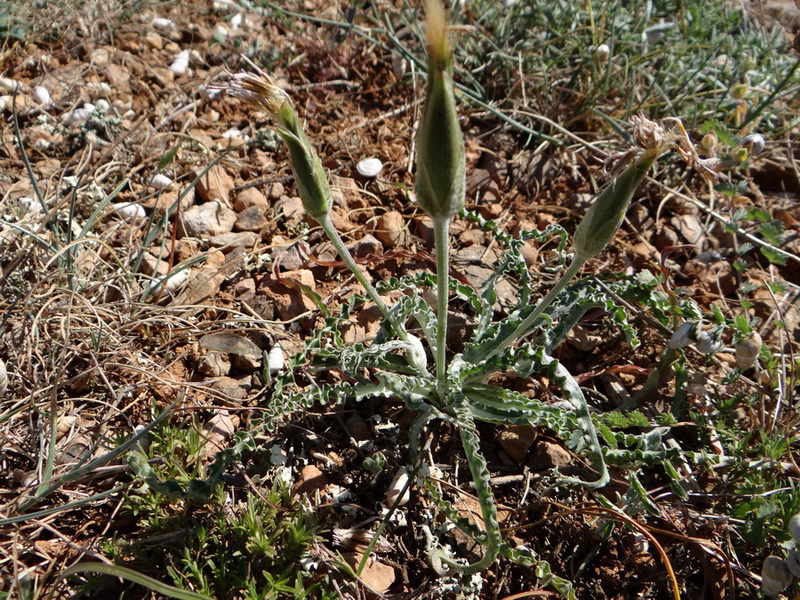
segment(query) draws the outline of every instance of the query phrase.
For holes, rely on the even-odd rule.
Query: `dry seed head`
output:
[[[220,90],[252,106],[266,111],[273,120],[280,126],[280,114],[282,105],[287,102],[291,103],[289,96],[280,88],[273,81],[267,74],[259,70],[258,75],[246,72],[235,73],[230,80],[224,84],[217,86],[208,86],[212,90]]]
[[[630,117],[631,134],[637,146],[657,157],[667,151],[676,137],[656,122],[649,119],[641,113]]]

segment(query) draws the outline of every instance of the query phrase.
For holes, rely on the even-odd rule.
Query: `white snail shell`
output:
[[[788,529],[796,543],[800,544],[800,512],[791,517],[788,525]]]
[[[793,576],[785,560],[779,557],[770,555],[766,558],[763,564],[762,571],[762,590],[768,596],[776,596],[786,588],[793,581]]]
[[[409,474],[405,468],[399,468],[391,483],[385,500],[384,505],[391,508],[393,506],[404,506],[410,499],[410,486],[408,486]]]
[[[274,374],[284,369],[285,361],[284,352],[280,344],[276,343],[270,350],[267,357],[268,367],[271,374]]]
[[[698,334],[697,340],[695,345],[698,351],[704,354],[712,354],[717,352],[723,347],[722,341],[716,338],[708,332],[703,331]]]
[[[763,341],[760,335],[754,331],[749,337],[742,340],[737,344],[735,351],[736,362],[739,368],[744,371],[756,365]]]
[[[377,158],[368,158],[360,161],[356,166],[357,172],[364,177],[371,178],[377,177],[380,173],[383,167],[383,163]]]
[[[789,554],[786,560],[787,566],[790,572],[796,577],[800,577],[800,557],[796,551]]]
[[[683,322],[675,331],[668,342],[669,348],[676,349],[687,347],[695,341],[695,329],[697,325],[695,322]]]

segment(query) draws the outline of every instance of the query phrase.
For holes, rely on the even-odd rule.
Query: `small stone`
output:
[[[572,464],[572,457],[569,452],[559,445],[555,443],[541,440],[537,444],[531,456],[529,463],[530,468],[535,471],[543,471],[555,468],[561,468]]]
[[[210,237],[230,232],[236,220],[237,214],[219,201],[211,201],[203,204],[192,206],[182,214],[178,231],[182,237]]]
[[[278,181],[270,183],[267,189],[267,196],[269,200],[276,201],[280,199],[285,193],[285,188],[282,182]]]
[[[246,398],[248,394],[241,381],[225,376],[220,376],[211,386],[211,388],[229,397],[229,398],[241,400]]]
[[[234,209],[240,213],[246,209],[254,206],[258,207],[265,213],[269,206],[269,201],[265,195],[255,187],[251,187],[239,191],[236,195],[236,199],[234,203]]]
[[[287,227],[292,228],[301,222],[305,215],[302,199],[298,197],[286,197],[280,201],[281,214],[286,221]]]
[[[262,368],[262,358],[253,356],[241,355],[236,354],[232,356],[233,360],[233,366],[238,372],[247,373],[251,373]]]
[[[232,289],[233,296],[238,299],[243,301],[247,301],[255,296],[256,286],[255,279],[248,277],[237,282]]]
[[[233,227],[235,231],[244,231],[257,232],[267,225],[268,221],[263,209],[257,206],[250,206],[239,213]]]
[[[396,211],[388,211],[379,217],[375,231],[376,237],[384,244],[390,248],[403,245],[407,242],[408,234],[406,228],[405,220],[400,212]]]
[[[434,235],[433,222],[431,218],[427,216],[424,216],[416,222],[416,235],[423,240],[425,247],[432,248],[434,244]]]
[[[148,32],[145,36],[145,43],[152,49],[160,50],[163,49],[164,42],[162,37],[156,32]]]
[[[482,231],[474,229],[465,229],[458,237],[460,243],[464,247],[483,244],[485,237]]]
[[[208,377],[222,377],[229,373],[231,366],[231,362],[223,354],[216,352],[211,352],[201,357],[197,366],[198,370],[204,375]]]
[[[272,255],[274,261],[279,263],[281,269],[285,271],[294,271],[304,268],[308,262],[308,254],[306,244],[295,244],[289,247],[279,247],[274,249]],[[276,243],[274,239],[272,243]]]
[[[383,247],[380,241],[372,235],[368,234],[360,239],[348,245],[348,250],[357,258],[363,258],[371,254],[379,254],[383,252]]]
[[[142,273],[149,276],[158,277],[164,277],[169,271],[169,265],[167,261],[161,260],[156,257],[149,252],[145,252],[142,257],[139,270]]]
[[[364,441],[370,438],[371,429],[369,425],[363,417],[357,413],[353,413],[345,422],[345,427],[354,440],[359,441]]]
[[[295,484],[293,488],[293,493],[298,496],[305,495],[312,495],[317,491],[321,491],[330,484],[329,478],[317,467],[313,465],[307,465],[301,471],[299,480]]]
[[[510,426],[500,431],[497,436],[498,441],[503,450],[508,454],[510,458],[520,464],[523,461],[528,451],[536,436],[536,432],[533,427],[525,426]]]
[[[389,589],[395,581],[396,577],[395,569],[370,557],[360,575],[360,577],[369,589],[381,595]],[[359,566],[364,555],[357,552],[345,552],[342,555],[346,562],[354,569]]]
[[[211,246],[219,248],[224,252],[228,252],[238,247],[252,248],[258,242],[259,238],[258,234],[251,232],[233,232],[229,233],[225,233],[213,236],[208,239]]]
[[[295,280],[315,291],[315,281],[311,271],[302,269],[295,271],[289,271],[282,274],[282,282],[272,278],[266,280],[262,285],[259,291],[265,294],[271,299],[280,318],[284,320],[292,319],[308,311],[315,310],[316,306],[312,300],[302,293],[300,289],[283,280]]]
[[[221,166],[215,165],[208,170],[201,178],[196,185],[196,190],[202,201],[208,202],[216,200],[221,202],[227,206],[230,206],[230,196],[234,186],[234,181]]]

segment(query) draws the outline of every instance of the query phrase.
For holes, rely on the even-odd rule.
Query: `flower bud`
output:
[[[418,153],[415,191],[418,204],[433,218],[448,218],[454,215],[463,207],[466,183],[466,157],[463,138],[456,110],[454,86],[452,79],[452,52],[447,35],[447,24],[440,0],[427,0],[427,11],[428,81],[422,119],[417,138]]]
[[[714,132],[709,132],[703,136],[699,145],[702,152],[706,155],[711,156],[715,155],[718,142],[718,138]]]
[[[742,100],[746,98],[749,91],[749,86],[747,82],[734,84],[730,89],[730,92],[732,97],[737,100]]]
[[[579,225],[574,235],[573,242],[576,258],[584,261],[597,255],[603,250],[613,237],[623,220],[630,202],[637,188],[649,169],[655,163],[655,157],[645,155],[639,158],[612,181],[601,193],[595,201]]]

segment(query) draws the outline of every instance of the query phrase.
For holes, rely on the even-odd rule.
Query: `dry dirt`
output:
[[[50,402],[58,403],[57,475],[103,438],[122,438],[178,399],[174,422],[204,428],[211,454],[247,425],[270,395],[257,359],[202,348],[200,337],[235,330],[266,351],[279,343],[289,356],[320,321],[320,310],[298,284],[311,288],[333,310],[354,290],[354,283],[314,223],[304,217],[284,152],[265,118],[233,99],[211,95],[206,87],[245,66],[239,54],[246,50],[291,93],[336,187],[335,225],[375,279],[433,267],[431,225],[411,201],[414,132],[422,93],[388,52],[346,30],[328,25],[246,14],[236,28],[230,20],[239,11],[195,3],[98,5],[98,11],[60,9],[36,14],[43,29],[23,42],[7,43],[1,62],[5,88],[0,156],[2,311],[0,354],[8,368],[9,386],[0,400],[0,517],[15,517],[37,482]],[[539,498],[535,475],[554,467],[591,476],[590,467],[548,431],[483,426],[480,432],[493,474],[504,535],[534,548],[560,575],[575,582],[580,598],[671,598],[664,561],[644,536],[653,535],[668,557],[688,598],[727,598],[731,587],[752,598],[754,579],[746,562],[729,571],[730,531],[714,510],[722,484],[713,471],[700,475],[701,492],[686,502],[664,497],[661,518],[626,524],[606,513],[590,494]],[[408,461],[402,445],[411,418],[398,402],[377,402],[311,411],[261,443],[284,448],[297,493],[319,491],[325,506],[345,490],[356,516],[334,508],[322,508],[331,527],[348,527],[375,516],[394,469]],[[488,113],[464,108],[469,167],[468,206],[510,232],[557,223],[573,232],[609,150],[544,146],[535,153]],[[611,248],[590,265],[590,273],[666,271],[674,289],[706,307],[717,301],[738,307],[737,280],[720,227],[693,204],[651,183],[644,187]],[[119,499],[113,494],[86,507],[0,527],[0,590],[9,590],[24,569],[44,590],[65,567],[96,552],[111,533],[129,541],[140,534],[136,519],[119,513]],[[558,356],[585,385],[614,406],[645,382],[666,341],[636,308],[635,324],[644,342],[634,354],[602,314],[590,315]],[[388,533],[389,548],[367,572],[364,597],[425,598],[438,577],[426,562],[414,516],[426,506],[415,495],[406,522]],[[784,249],[798,256],[798,176],[790,151],[778,149],[745,173],[750,198],[765,204],[791,233]],[[455,277],[475,286],[487,275],[501,250],[491,237],[459,218],[452,232]],[[452,505],[466,516],[476,513],[457,436],[447,425],[440,425],[429,453],[450,479]],[[751,309],[764,318],[763,340],[777,350],[800,333],[796,294],[774,297],[762,288]],[[487,572],[484,598],[551,596],[529,570],[503,564]],[[113,466],[65,486],[36,510],[64,504],[131,482],[125,466]],[[798,261],[782,267],[751,261],[745,278],[798,283]],[[378,315],[364,311],[345,334],[349,342],[370,338],[380,326]],[[692,355],[696,370],[712,382],[733,363],[729,352],[710,362]],[[525,255],[543,290],[551,283],[543,268],[549,248],[530,244]],[[344,4],[307,1],[294,9],[341,22]],[[371,451],[383,451],[391,467],[377,479],[361,468],[367,440]],[[376,180],[357,174],[358,161],[377,156],[384,166]],[[541,396],[548,395],[548,382],[507,380],[503,384]],[[654,469],[643,483],[653,494],[668,490],[664,473]],[[624,471],[602,493],[613,500],[629,487]],[[694,424],[686,423],[675,435],[693,449]],[[670,390],[665,387],[650,408],[663,412]],[[191,51],[184,73],[173,65],[185,50]],[[146,295],[147,290],[170,272],[175,279]],[[481,553],[456,538],[466,556]],[[777,305],[787,331],[775,329]],[[498,288],[501,307],[513,289]],[[95,215],[99,203],[113,193],[112,201]]]

